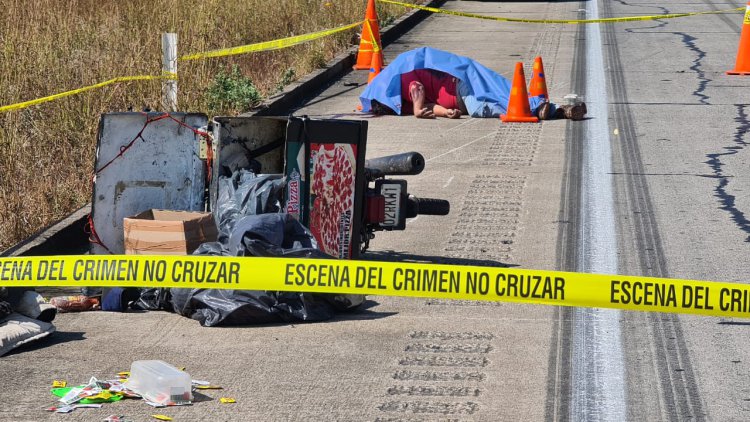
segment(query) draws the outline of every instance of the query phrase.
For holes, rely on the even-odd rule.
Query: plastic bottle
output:
[[[58,309],[58,311],[62,313],[67,312],[79,312],[99,309],[100,306],[99,299],[82,295],[76,296],[60,296],[51,298],[49,302]]]

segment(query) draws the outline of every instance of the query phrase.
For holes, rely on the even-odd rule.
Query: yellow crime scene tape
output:
[[[369,21],[369,19],[365,19],[363,24],[362,39],[361,38],[360,43],[359,53],[366,52],[372,52],[377,53],[381,51],[381,49],[377,42],[373,41],[375,37],[372,27]],[[370,40],[364,38],[365,29],[370,35]],[[362,44],[368,44],[372,46],[371,48],[362,48]]]
[[[336,33],[345,31],[356,27],[362,25],[362,20],[358,22],[336,28],[324,30],[316,32],[269,41],[235,47],[202,52],[182,56],[177,60],[192,60],[216,57],[220,57],[255,52],[282,49],[328,36]]]
[[[78,94],[87,91],[104,87],[112,84],[125,82],[162,79],[177,79],[177,75],[172,73],[167,73],[159,76],[148,75],[128,76],[118,77],[102,82],[76,89],[55,94],[27,101],[4,106],[0,106],[0,112],[4,112],[21,109],[35,105]]]
[[[619,22],[666,19],[702,15],[728,13],[742,11],[745,7],[715,11],[711,11],[625,17],[592,19],[586,20],[559,20],[512,18],[482,15],[466,12],[454,11],[389,0],[377,0],[381,2],[437,13],[496,21],[550,24],[577,24]],[[177,60],[184,61],[226,56],[281,49],[307,42],[354,28],[362,24],[362,22],[357,22],[348,25],[316,32],[269,41],[235,47],[195,53],[182,56]],[[177,79],[175,74],[156,76],[147,75],[118,77],[100,83],[36,99],[4,106],[0,106],[0,113],[20,109],[70,96],[116,83],[135,81],[159,79]],[[748,20],[747,14],[745,20],[746,24]]]
[[[339,27],[301,35],[236,47],[196,53],[183,56],[177,60],[193,60],[213,57],[217,57],[280,49],[307,42],[354,28],[362,24],[362,21]],[[124,82],[160,79],[177,79],[177,74],[166,74],[158,76],[147,75],[118,77],[103,82],[72,90],[36,99],[4,106],[0,106],[0,113],[20,109],[74,95],[113,84]]]
[[[378,0],[379,2],[397,5],[405,7],[418,9],[436,13],[489,20],[507,22],[529,23],[550,24],[579,24],[606,23],[668,19],[692,16],[729,13],[745,10],[745,7],[713,11],[661,14],[663,15],[651,15],[620,17],[611,18],[563,20],[557,19],[540,19],[512,18],[492,16],[477,14],[468,12],[454,11],[391,0]]]
[[[104,256],[61,256],[0,258],[0,287],[80,287],[84,286],[225,289],[378,295],[459,300],[473,300],[584,307],[609,308],[628,310],[694,314],[712,316],[750,318],[750,285],[729,283],[660,278],[593,274],[510,268],[371,261],[247,257],[169,256],[120,255]]]

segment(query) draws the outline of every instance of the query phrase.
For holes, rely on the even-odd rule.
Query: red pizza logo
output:
[[[354,207],[355,175],[356,161],[354,146],[347,144],[313,144],[311,146],[311,161],[310,166],[312,170],[311,180],[310,229],[319,244],[320,249],[333,256],[340,258],[349,258],[351,254],[351,246],[352,216]]]

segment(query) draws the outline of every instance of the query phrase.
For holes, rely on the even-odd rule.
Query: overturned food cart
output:
[[[450,205],[446,200],[420,198],[408,193],[406,180],[388,178],[392,176],[420,174],[426,162],[419,152],[412,152],[366,160],[367,121],[256,116],[218,117],[211,120],[199,113],[114,113],[102,115],[98,139],[91,215],[89,220],[90,254],[193,254],[233,256],[283,256],[352,259],[360,258],[377,232],[406,229],[406,219],[422,214],[447,215]],[[362,296],[264,292],[175,289],[171,292],[147,288],[134,305],[143,309],[169,309],[200,321],[203,325],[236,324],[291,320],[318,320],[328,318],[336,311],[360,305]],[[213,218],[216,230],[204,227],[206,216]]]

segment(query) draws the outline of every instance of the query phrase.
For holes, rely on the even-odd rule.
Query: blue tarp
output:
[[[500,104],[503,110],[507,107],[511,85],[510,81],[492,70],[469,58],[430,47],[423,47],[405,52],[398,56],[377,75],[360,96],[363,112],[369,112],[371,108],[371,100],[376,100],[394,110],[397,114],[401,114],[401,96],[400,75],[418,69],[432,69],[445,72],[468,84],[477,100]],[[534,110],[539,105],[540,100],[536,98],[531,98],[531,109]]]

